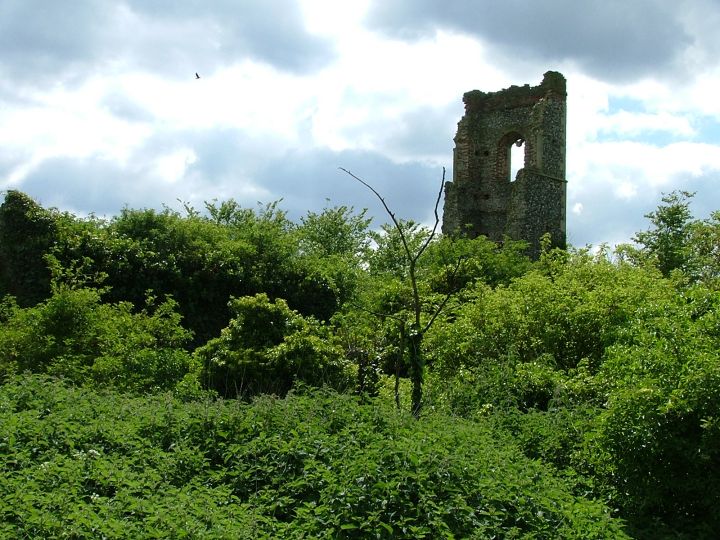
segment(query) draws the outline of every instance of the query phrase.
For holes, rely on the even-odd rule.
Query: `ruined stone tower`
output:
[[[553,246],[564,246],[566,226],[566,190],[565,167],[566,145],[566,80],[560,73],[548,71],[539,86],[511,87],[500,91],[487,93],[476,90],[464,94],[465,113],[458,125],[454,152],[453,181],[445,183],[445,198],[442,230],[444,234],[467,234],[472,237],[483,235],[494,241],[501,241],[505,235],[513,239],[526,240],[530,243],[529,255],[538,257],[541,236],[550,232]],[[515,178],[511,178],[510,161],[512,144],[524,145],[524,163]]]

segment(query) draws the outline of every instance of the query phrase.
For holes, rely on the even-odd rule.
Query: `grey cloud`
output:
[[[391,141],[400,149],[405,152],[416,151],[420,154],[430,155],[439,151],[446,155],[448,159],[452,158],[453,139],[457,129],[457,124],[464,113],[464,107],[461,101],[462,96],[458,95],[457,101],[442,108],[434,107],[425,107],[412,111],[403,118]]]
[[[577,247],[583,247],[589,244],[595,246],[605,243],[611,244],[629,242],[632,236],[646,225],[643,216],[658,203],[652,193],[646,192],[644,196],[635,199],[627,200],[619,199],[609,190],[600,185],[593,184],[578,197],[569,199],[567,211],[567,237],[568,243]],[[571,211],[576,202],[582,203],[583,207],[582,213],[578,215]]]
[[[217,65],[249,58],[261,60],[290,71],[301,72],[313,70],[332,59],[334,54],[327,41],[308,34],[305,29],[299,5],[295,0],[266,0],[262,2],[223,0],[210,3],[200,0],[191,0],[186,2],[142,0],[127,0],[132,11],[150,31],[136,42],[139,55],[148,50],[156,51],[149,59],[159,61],[158,68],[168,64],[178,70],[206,71],[214,69]]]
[[[365,188],[337,168],[344,167],[363,177],[382,193],[400,217],[422,221],[430,220],[433,204],[441,182],[441,168],[417,162],[402,164],[395,163],[379,152],[352,150],[337,152],[328,149],[296,150],[283,150],[283,142],[265,138],[258,138],[240,130],[225,129],[201,133],[171,134],[151,139],[138,157],[140,161],[180,146],[191,146],[198,157],[188,170],[188,177],[194,179],[195,192],[204,194],[202,200],[234,198],[247,207],[257,202],[268,203],[282,199],[281,206],[295,221],[308,212],[321,210],[330,198],[330,205],[345,205],[368,209],[376,217],[375,222],[382,223],[387,219],[377,201]],[[259,190],[263,195],[247,195],[248,188]]]
[[[43,86],[61,82],[69,86],[96,70],[111,69],[118,64],[154,70],[174,77],[190,77],[197,71],[207,73],[222,65],[247,58],[263,61],[285,70],[300,72],[315,69],[331,59],[334,53],[327,42],[306,32],[296,0],[270,0],[263,2],[225,0],[210,3],[197,0],[185,2],[130,0],[111,2],[100,0],[80,0],[69,3],[38,0],[4,0],[0,5],[0,74],[14,79],[17,84]]]
[[[8,189],[12,188],[9,180],[14,170],[24,162],[29,156],[23,156],[10,152],[6,149],[0,147],[0,190]]]
[[[406,160],[438,159],[449,164],[452,158],[453,139],[458,121],[463,116],[463,106],[460,94],[456,102],[440,107],[420,107],[407,112],[392,122],[382,118],[368,118],[364,123],[344,129],[343,134],[348,140],[359,140],[369,133],[375,134],[374,144],[382,150],[384,154]]]
[[[327,150],[318,150],[306,153],[290,153],[271,163],[257,175],[257,182],[283,198],[283,207],[288,209],[296,220],[308,210],[318,210],[325,206],[327,198],[331,205],[348,205],[358,209],[367,208],[376,225],[389,221],[380,203],[370,191],[338,168],[342,167],[349,170],[366,181],[382,194],[390,207],[399,218],[427,222],[432,219],[433,206],[441,184],[441,168],[417,162],[412,162],[401,164],[395,163],[379,153],[353,150],[334,152]]]
[[[583,2],[572,0],[555,0],[544,2],[525,0],[505,0],[501,2],[478,2],[474,0],[450,0],[440,3],[430,0],[420,0],[410,3],[399,0],[375,1],[368,18],[368,24],[386,33],[405,39],[415,39],[430,34],[440,27],[475,35],[494,46],[499,56],[498,63],[531,58],[550,64],[567,60],[575,62],[589,74],[612,80],[629,79],[672,68],[681,51],[691,43],[692,37],[681,24],[679,15],[684,8],[684,2],[669,3],[661,0],[590,0]]]
[[[229,188],[225,184],[231,184],[232,171],[242,175],[243,155],[250,156],[252,151],[247,144],[242,144],[236,131],[203,131],[194,133],[172,132],[161,133],[150,138],[124,163],[93,156],[81,159],[62,157],[45,160],[28,175],[17,188],[39,199],[43,205],[56,207],[83,215],[92,213],[109,216],[117,214],[125,205],[132,208],[159,208],[163,205],[174,206],[178,199],[200,205],[205,200],[210,200]],[[184,177],[174,182],[167,182],[157,178],[153,169],[154,159],[173,152],[181,148],[192,148],[198,156],[197,161],[189,167]]]
[[[167,153],[171,153],[180,148],[192,148],[197,156],[192,168],[207,179],[226,177],[231,172],[245,169],[248,165],[248,159],[252,159],[253,153],[263,142],[251,139],[246,133],[236,129],[211,129],[213,130],[171,131],[160,131],[151,136],[135,154],[134,159],[140,163],[147,163],[156,157]]]
[[[118,92],[108,94],[103,100],[102,104],[111,114],[122,119],[133,122],[138,122],[151,121],[154,117],[153,113],[149,110],[133,100],[126,95]]]
[[[103,39],[103,31],[107,29],[107,21],[112,12],[103,11],[101,4],[93,0],[80,0],[70,3],[33,0],[4,0],[0,5],[0,70],[6,78],[12,78],[16,85],[35,80],[42,84],[51,84],[60,73],[68,80],[73,79],[79,66],[100,57]]]
[[[125,170],[115,162],[99,159],[76,159],[65,157],[48,159],[29,174],[18,188],[37,199],[41,204],[81,214],[110,215],[116,213],[125,205],[142,207],[152,206],[159,201],[153,199],[147,185],[134,175],[132,171]]]
[[[153,178],[149,161],[151,154],[175,149],[172,138],[154,141],[131,158],[132,165],[123,165],[99,158],[74,159],[70,158],[47,159],[16,187],[36,198],[43,204],[80,214],[115,215],[125,206],[134,208],[170,206],[175,208],[179,199],[202,209],[204,201],[233,198],[246,207],[254,207],[257,202],[268,203],[282,199],[281,206],[295,221],[310,211],[319,211],[328,204],[353,206],[357,209],[368,208],[376,225],[389,221],[380,204],[366,188],[338,169],[341,165],[368,181],[382,194],[398,217],[424,222],[431,221],[433,205],[441,183],[441,169],[418,163],[396,164],[375,152],[315,150],[305,153],[292,152],[279,155],[261,154],[260,144],[241,140],[231,134],[207,134],[198,138],[191,144],[186,140],[182,146],[193,146],[198,158],[182,179],[170,184]],[[265,196],[247,195],[247,187],[261,188]]]
[[[204,201],[233,198],[245,207],[254,207],[257,202],[267,203],[282,199],[281,207],[296,221],[310,211],[319,211],[328,204],[353,206],[358,209],[368,208],[376,225],[389,221],[380,204],[367,189],[337,168],[344,167],[368,181],[381,193],[399,217],[425,222],[432,220],[433,205],[441,184],[441,168],[417,162],[399,164],[376,152],[350,150],[339,152],[323,149],[304,151],[283,151],[279,141],[255,137],[238,129],[160,133],[150,138],[123,164],[98,157],[79,159],[65,157],[46,160],[30,173],[17,188],[39,199],[41,203],[80,214],[115,215],[125,206],[159,208],[164,204],[175,208],[179,199],[201,209]],[[191,148],[197,157],[187,168],[183,177],[173,183],[157,179],[153,167],[154,160],[182,148]]]

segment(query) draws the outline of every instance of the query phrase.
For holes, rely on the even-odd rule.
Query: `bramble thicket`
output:
[[[720,211],[700,220],[691,215],[692,193],[667,194],[631,244],[608,248],[555,250],[548,239],[538,261],[527,259],[523,242],[433,236],[412,269],[417,292],[410,278],[407,254],[424,246],[431,232],[420,224],[401,220],[396,225],[373,225],[365,212],[339,205],[291,221],[278,203],[246,209],[232,200],[207,202],[204,208],[126,209],[113,218],[81,217],[42,206],[19,191],[6,191],[0,211],[0,534],[8,538],[674,538],[716,538],[720,517]],[[421,374],[409,362],[418,300],[423,328]],[[422,385],[422,409],[413,408],[410,375]]]

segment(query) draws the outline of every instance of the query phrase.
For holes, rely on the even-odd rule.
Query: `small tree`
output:
[[[693,269],[695,280],[715,290],[720,289],[720,211],[716,211],[711,214],[710,218],[693,222],[690,228],[690,248],[693,261]]]
[[[689,209],[690,200],[695,194],[684,191],[675,191],[662,197],[662,203],[656,210],[645,215],[650,221],[653,227],[646,231],[638,232],[633,239],[636,243],[642,246],[642,252],[653,259],[659,270],[666,276],[676,269],[687,271],[690,263],[691,255],[689,247],[689,239],[691,231],[692,215]]]
[[[404,262],[407,266],[407,276],[411,289],[411,318],[409,323],[403,319],[399,319],[402,324],[401,340],[406,344],[409,355],[410,376],[412,385],[411,398],[411,412],[417,418],[421,414],[422,403],[424,372],[424,360],[422,346],[424,337],[444,307],[452,293],[448,293],[425,324],[422,319],[422,303],[419,291],[416,269],[418,261],[432,241],[435,236],[439,222],[438,208],[445,180],[445,167],[443,171],[441,185],[434,207],[435,220],[432,230],[425,240],[415,249],[408,238],[407,231],[403,226],[401,222],[391,210],[382,196],[368,183],[348,170],[341,167],[340,169],[369,189],[380,201],[392,221],[394,227],[400,237]]]

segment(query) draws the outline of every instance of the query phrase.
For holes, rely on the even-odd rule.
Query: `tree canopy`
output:
[[[346,206],[328,207],[292,222],[277,202],[246,209],[235,201],[210,201],[202,208],[128,209],[111,218],[81,217],[42,206],[23,193],[8,190],[0,209],[0,533],[9,537],[98,537],[177,537],[480,538],[713,538],[720,527],[720,319],[720,211],[702,220],[692,217],[692,193],[668,193],[630,244],[616,248],[544,249],[538,261],[528,259],[524,242],[433,235],[431,228],[396,217],[391,224],[373,224],[365,211]],[[412,346],[422,344],[422,378]],[[422,383],[422,410],[411,384]]]

